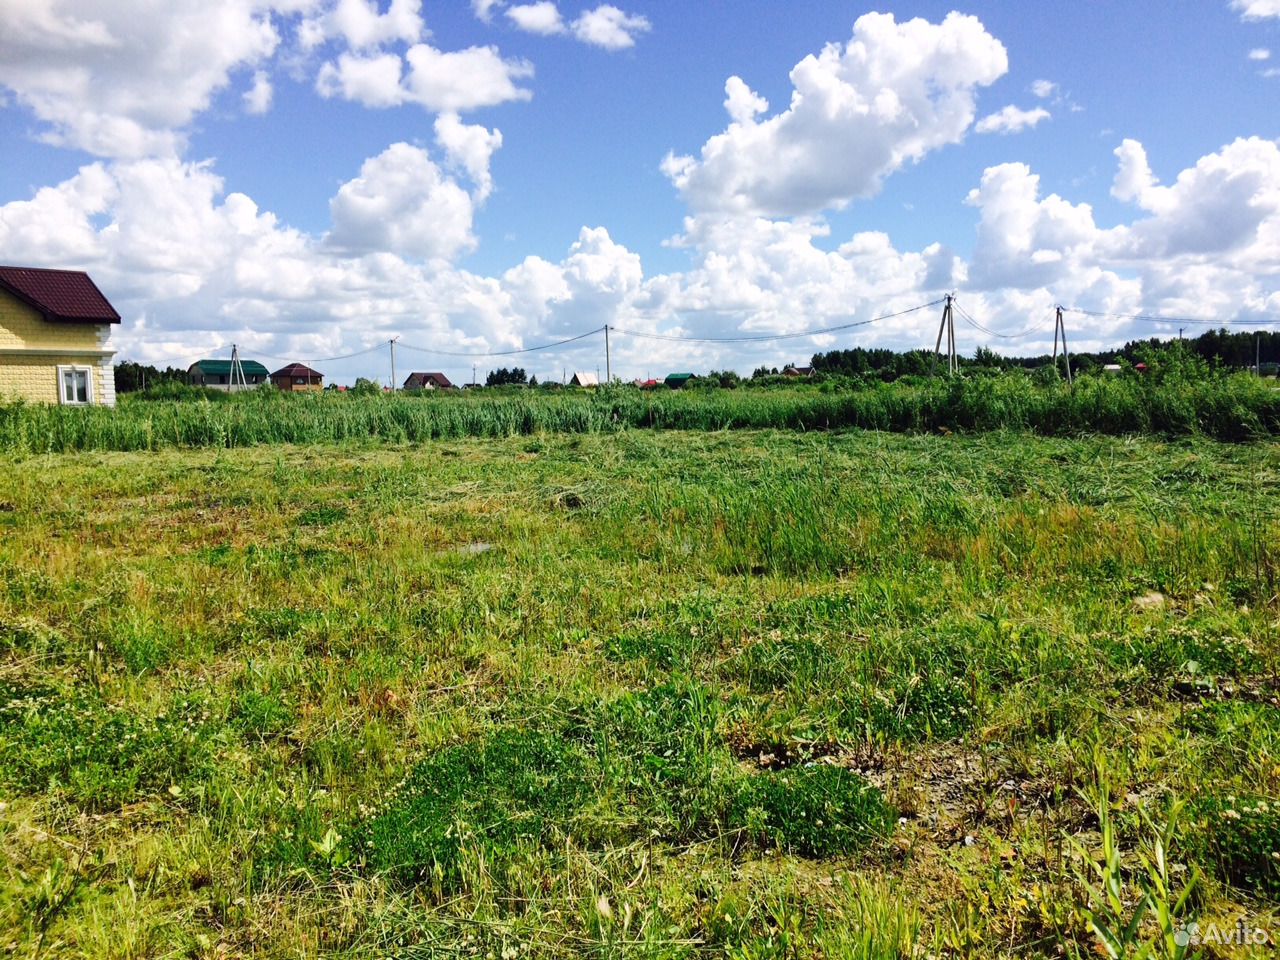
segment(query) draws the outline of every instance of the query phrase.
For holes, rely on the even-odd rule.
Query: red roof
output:
[[[85,272],[79,271],[7,266],[0,266],[0,287],[39,311],[48,321],[118,323],[122,319]]]
[[[282,377],[320,379],[322,378],[322,374],[303,364],[296,362],[288,365],[276,371],[270,375],[273,379]]]

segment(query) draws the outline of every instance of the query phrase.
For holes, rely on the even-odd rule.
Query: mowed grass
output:
[[[609,956],[848,957],[1097,955],[1095,868],[1107,858],[1098,805],[1118,833],[1128,907],[1147,876],[1139,857],[1163,824],[1175,888],[1197,878],[1180,916],[1280,929],[1280,466],[1277,445],[1105,438],[1046,439],[999,431],[974,437],[790,431],[664,432],[616,431],[392,444],[5,456],[0,473],[0,943],[19,956]]]

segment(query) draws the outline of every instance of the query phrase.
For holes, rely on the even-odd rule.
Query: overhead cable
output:
[[[867,325],[880,321],[902,316],[943,303],[943,298],[940,299],[904,310],[867,319],[833,326],[792,333],[755,335],[734,337],[694,337],[666,334],[650,333],[609,326],[611,332],[644,339],[679,342],[718,343],[760,342],[811,337]]]
[[[397,346],[427,354],[466,358],[479,358],[511,356],[550,349],[572,343],[603,332],[605,328],[600,327],[563,340],[531,347],[511,350],[476,353],[465,353],[420,347],[397,340]]]
[[[1216,326],[1227,326],[1234,325],[1257,326],[1270,325],[1280,322],[1280,320],[1228,320],[1184,317],[1174,317],[1146,314],[1120,314],[1088,310],[1076,307],[1063,307],[1065,311],[1096,317],[1123,320],[1177,324],[1206,324]]]
[[[1056,317],[1025,329],[1016,333],[1001,333],[987,327],[975,319],[953,298],[953,307],[969,325],[991,336],[1003,339],[1016,340],[1044,330],[1051,324]]]

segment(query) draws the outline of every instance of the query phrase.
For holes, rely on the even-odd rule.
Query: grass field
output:
[[[1280,930],[1280,450],[1271,442],[845,432],[636,430],[611,421],[607,431],[378,443],[43,454],[12,440],[0,461],[0,942],[14,956],[226,956],[731,957],[1098,956],[1103,939],[1127,957],[1142,940],[1175,957],[1177,922]],[[1207,956],[1248,955],[1210,945]]]

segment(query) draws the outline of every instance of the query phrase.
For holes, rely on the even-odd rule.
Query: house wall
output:
[[[272,383],[279,389],[286,392],[323,392],[323,384],[318,380],[313,379],[311,383],[304,383],[300,384],[293,381],[297,378],[288,377],[272,378]]]
[[[111,324],[103,323],[51,323],[43,319],[39,312],[6,291],[0,290],[0,400],[20,399],[32,402],[59,403],[57,367],[61,365],[90,366],[93,370],[93,397],[95,403],[115,405],[114,371],[111,366],[112,353],[107,346]]]

